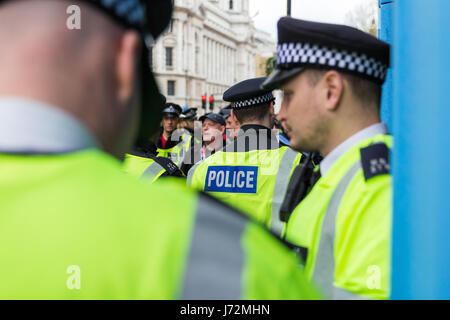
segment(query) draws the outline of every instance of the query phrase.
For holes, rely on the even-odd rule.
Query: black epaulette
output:
[[[170,159],[162,157],[154,157],[154,159],[153,160],[163,167],[166,171],[169,176],[179,177],[183,177],[185,176],[183,173],[174,162],[170,160]]]
[[[136,156],[142,158],[152,159],[151,158],[152,154],[141,151],[143,150],[138,150],[136,149],[128,153],[131,154],[129,155]]]
[[[372,145],[365,148],[360,149],[361,157],[361,162],[364,174],[365,180],[367,181],[372,178],[377,176],[389,174],[390,170],[390,151],[386,144],[382,143],[378,143]]]

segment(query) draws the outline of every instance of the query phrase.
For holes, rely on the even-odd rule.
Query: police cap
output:
[[[119,23],[129,28],[132,28],[137,30],[145,35],[150,34],[155,39],[165,30],[169,23],[171,18],[173,7],[172,1],[166,0],[82,0],[82,1],[90,4],[105,12]],[[0,0],[0,4],[9,1],[14,1],[12,0]]]
[[[226,124],[225,119],[220,114],[214,113],[210,113],[203,115],[199,120],[203,122],[205,119],[209,119],[214,122],[218,123],[223,126],[227,125]]]
[[[197,108],[190,108],[186,107],[185,111],[184,109],[180,117],[181,118],[185,120],[196,120],[197,118]]]
[[[386,43],[377,39],[369,34],[352,27],[341,25],[312,22],[283,16],[278,23],[278,34],[277,65],[276,69],[263,84],[264,88],[277,88],[281,82],[298,74],[306,68],[314,68],[334,70],[351,74],[371,81],[381,85],[385,81],[390,59],[390,46]]]
[[[241,82],[235,85],[230,88],[224,93],[223,98],[226,101],[231,102],[233,110],[235,110],[251,108],[259,105],[268,103],[275,100],[274,96],[272,94],[272,90],[268,89],[261,89],[261,86],[266,79],[264,76],[260,78],[250,79]]]
[[[173,6],[172,1],[164,0],[117,0],[113,1],[109,0],[81,0],[87,2],[99,8],[107,13],[119,23],[127,27],[135,29],[147,35],[149,32],[155,40],[164,30],[165,30],[169,23],[171,18]]]
[[[163,116],[166,117],[173,117],[178,118],[180,115],[182,111],[182,109],[179,105],[172,103],[167,103],[165,107],[162,112]]]

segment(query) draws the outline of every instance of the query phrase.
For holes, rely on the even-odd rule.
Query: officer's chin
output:
[[[304,143],[301,143],[301,141],[299,141],[292,137],[291,136],[289,140],[290,146],[291,148],[296,151],[301,152],[301,151],[306,152],[310,152],[307,150],[305,150],[305,146],[306,147]]]
[[[292,138],[290,138],[290,147],[294,150],[298,152],[315,152],[318,150],[313,148],[307,143],[302,143],[301,141],[297,141],[296,143],[296,140]]]

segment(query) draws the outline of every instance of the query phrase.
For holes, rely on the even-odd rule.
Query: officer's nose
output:
[[[285,113],[286,107],[286,103],[284,100],[283,103],[281,105],[279,112],[277,116],[278,121],[282,124],[286,121],[286,111]]]

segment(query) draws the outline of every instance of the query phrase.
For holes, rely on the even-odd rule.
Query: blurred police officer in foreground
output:
[[[122,157],[131,146],[137,131],[147,138],[149,122],[156,128],[159,111],[147,118],[153,105],[149,99],[158,99],[159,95],[147,62],[148,58],[142,36],[156,37],[167,27],[171,14],[171,1],[60,1],[46,0],[20,1],[0,1],[0,43],[8,43],[8,50],[0,50],[0,190],[1,233],[0,299],[87,299],[260,298],[307,298],[315,296],[296,265],[297,261],[282,244],[242,216],[207,197],[185,189],[174,182],[161,182],[158,187],[138,182],[121,172],[121,163],[110,155]],[[66,8],[73,3],[81,7],[82,30],[66,30]],[[143,124],[138,131],[139,112],[142,116]]]
[[[307,196],[291,215],[287,227],[287,239],[296,245],[306,260],[306,273],[315,280],[327,297],[336,299],[387,298],[389,294],[390,263],[391,179],[389,172],[389,151],[391,140],[385,125],[380,122],[380,108],[381,86],[384,82],[389,65],[389,45],[361,31],[347,26],[317,23],[282,17],[278,24],[278,60],[277,69],[264,83],[264,88],[280,87],[284,92],[284,100],[278,117],[290,137],[291,147],[309,152],[318,151],[325,157],[320,164],[321,177]]]
[[[223,201],[247,213],[255,219],[270,228],[276,235],[282,235],[283,225],[279,218],[279,210],[286,191],[293,168],[300,162],[301,155],[289,148],[280,144],[277,132],[270,129],[272,119],[274,115],[274,99],[271,90],[265,90],[259,89],[265,78],[257,78],[243,81],[233,86],[224,93],[224,100],[232,103],[231,117],[241,125],[240,133],[234,142],[227,145],[222,151],[195,165],[188,173],[188,182],[195,188],[206,191]]]

